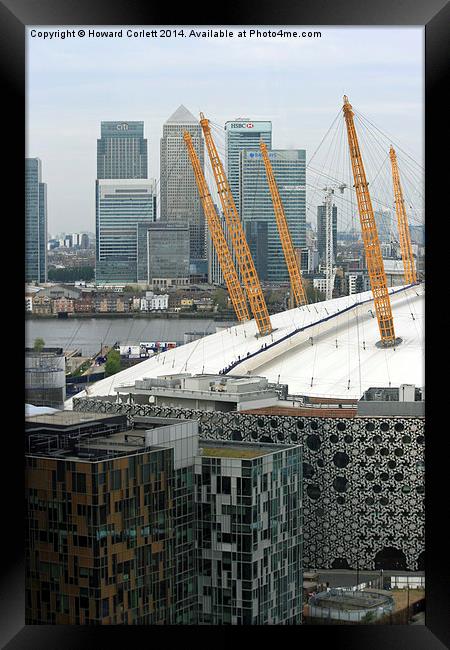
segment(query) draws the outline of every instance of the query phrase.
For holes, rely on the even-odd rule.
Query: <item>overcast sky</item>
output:
[[[31,38],[31,29],[55,31],[77,27],[27,28],[27,133],[26,156],[42,159],[42,179],[48,186],[48,233],[95,231],[95,212],[96,144],[102,120],[143,120],[149,155],[149,177],[159,178],[159,146],[163,123],[183,103],[196,117],[201,110],[212,121],[219,124],[239,116],[272,121],[274,148],[306,148],[308,162],[341,108],[343,95],[347,94],[353,106],[389,134],[395,134],[396,140],[419,162],[423,162],[424,31],[422,27],[390,28],[305,28],[322,31],[322,39],[237,38],[238,27],[230,27],[236,34],[234,38],[87,38]],[[117,30],[121,27],[83,27],[84,28]],[[287,25],[286,30],[306,29]],[[183,26],[186,35],[192,28]]]

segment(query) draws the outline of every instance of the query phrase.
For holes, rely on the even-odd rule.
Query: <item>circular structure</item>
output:
[[[319,593],[309,599],[309,613],[310,617],[336,620],[360,623],[369,623],[381,618],[391,613],[394,609],[394,600],[388,593],[380,591],[354,591],[338,588],[333,588],[328,591]]]
[[[403,341],[399,347],[376,348],[376,343],[380,338],[377,320],[372,317],[373,300],[371,291],[341,297],[300,307],[271,315],[272,333],[264,338],[263,346],[254,319],[218,331],[203,338],[163,352],[92,385],[90,389],[90,396],[116,395],[115,388],[145,378],[153,378],[166,375],[169,368],[171,373],[197,373],[216,374],[226,369],[226,374],[245,376],[262,376],[274,383],[288,384],[290,393],[296,395],[359,399],[364,391],[374,386],[398,386],[403,383],[424,386],[424,306],[425,284],[402,287],[391,287],[389,291],[394,322]],[[365,347],[361,343],[358,353],[355,342],[361,339],[364,330]],[[307,371],[298,372],[300,368],[314,368],[314,377]],[[66,401],[66,408],[72,408],[72,399]],[[339,425],[338,431],[344,431],[348,425]],[[312,421],[311,431],[318,424]],[[76,396],[85,397],[84,391]]]

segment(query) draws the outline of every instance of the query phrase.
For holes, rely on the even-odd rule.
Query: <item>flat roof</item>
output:
[[[271,454],[275,452],[288,449],[290,445],[284,445],[257,443],[253,444],[245,443],[240,444],[235,442],[225,441],[222,445],[220,442],[200,440],[199,443],[203,456],[216,457],[225,457],[232,458],[251,459]],[[296,446],[291,444],[291,447]]]
[[[28,422],[45,425],[45,424],[56,425],[72,425],[80,423],[97,421],[106,419],[110,419],[116,416],[121,418],[124,415],[111,413],[112,414],[89,413],[74,411],[68,411],[66,410],[53,413],[30,416],[25,418],[26,422]]]

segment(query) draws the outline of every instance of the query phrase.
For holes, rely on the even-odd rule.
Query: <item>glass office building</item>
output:
[[[203,210],[196,183],[194,174],[183,137],[185,131],[189,132],[202,169],[204,170],[204,142],[199,119],[195,118],[182,104],[163,125],[163,135],[160,142],[160,216],[161,222],[183,221],[190,228],[190,261],[206,259],[205,222]]]
[[[109,285],[134,283],[138,282],[138,227],[144,225],[149,225],[154,222],[156,215],[156,193],[154,180],[123,179],[125,180],[96,180],[96,285]]]
[[[233,121],[229,121],[225,123],[225,153],[226,157],[225,164],[227,176],[235,203],[239,214],[241,209],[240,164],[240,155],[241,151],[249,149],[258,149],[261,139],[267,146],[270,150],[272,146],[272,123],[269,121],[255,121],[245,118],[239,118]]]
[[[97,179],[143,179],[148,178],[147,141],[144,137],[144,121],[129,122],[101,121],[101,138],[97,140]]]
[[[42,283],[47,281],[47,188],[46,183],[41,182],[41,162],[39,158],[25,158],[25,281]]]
[[[266,281],[277,283],[289,281],[289,277],[274,214],[274,210],[261,153],[259,149],[240,151],[240,172],[239,176],[240,216],[245,228],[249,222],[267,223],[267,250],[265,256],[263,251],[259,250],[259,259],[267,259],[267,268],[258,268],[258,259],[255,263],[258,274],[266,275]],[[293,242],[294,248],[306,248],[306,150],[272,150],[268,153]]]
[[[145,228],[147,235],[147,270],[148,284],[155,288],[159,287],[163,289],[173,286],[183,286],[189,284],[190,262],[190,231],[186,224],[174,221],[170,223],[154,223]],[[141,235],[140,240],[145,241]]]

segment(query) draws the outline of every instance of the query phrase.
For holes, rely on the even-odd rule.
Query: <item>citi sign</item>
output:
[[[246,123],[232,123],[231,126],[232,129],[237,128],[241,129],[244,128],[254,128],[254,124],[250,122]]]
[[[129,129],[129,125],[125,123],[121,123],[116,125],[116,129],[119,130],[124,131]]]

